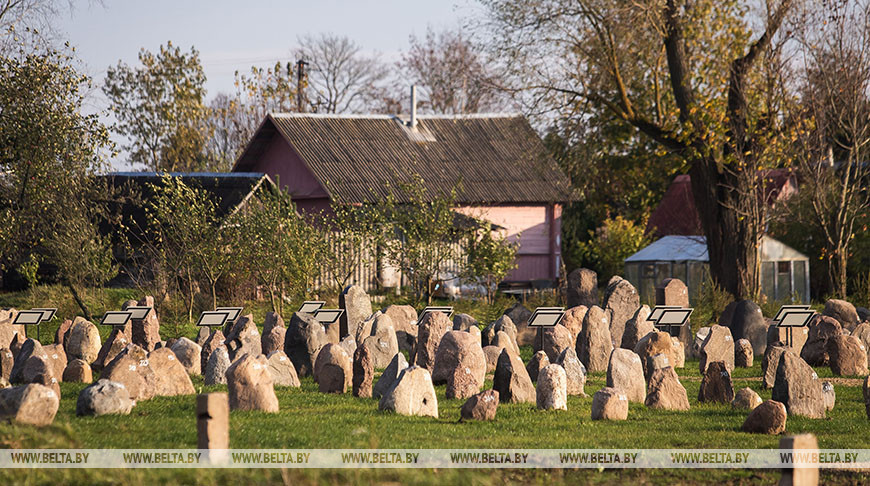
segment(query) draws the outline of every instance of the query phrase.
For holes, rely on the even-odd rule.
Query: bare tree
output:
[[[803,122],[804,132],[796,140],[794,156],[802,175],[801,196],[803,204],[791,216],[811,225],[822,238],[823,257],[826,261],[829,290],[843,298],[847,292],[847,266],[852,243],[860,220],[870,206],[870,192],[867,185],[870,180],[870,68],[870,1],[854,0],[847,2],[833,2],[807,12],[800,25],[799,36],[803,48],[802,104],[794,116]]]
[[[54,23],[56,19],[61,13],[74,11],[75,0],[0,0],[0,54],[11,54],[14,49],[18,49],[23,44],[50,44],[58,40],[57,30]],[[91,0],[89,4],[101,4],[101,0]]]
[[[436,32],[430,27],[423,38],[410,36],[410,49],[403,54],[402,59],[397,66],[404,80],[420,85],[423,96],[419,104],[421,109],[441,114],[455,114],[500,111],[509,106],[506,94],[498,88],[498,81],[494,73],[488,70],[482,47],[476,45],[458,29],[448,29]]]
[[[556,106],[558,118],[589,116],[589,109],[605,111],[655,141],[660,149],[681,157],[689,167],[694,198],[707,242],[712,276],[719,285],[737,297],[754,297],[758,290],[758,246],[764,217],[758,206],[759,169],[778,159],[776,152],[787,129],[779,124],[784,80],[768,70],[782,66],[779,53],[788,35],[779,28],[798,0],[768,0],[747,14],[747,3],[739,0],[712,1],[648,0],[621,2],[610,0],[542,0],[534,2],[515,2],[508,0],[482,0],[488,13],[484,26],[492,41],[492,51],[501,55],[503,67],[515,81],[515,88],[529,94],[527,109],[534,114]]]
[[[389,75],[389,69],[376,55],[368,56],[363,53],[361,47],[349,38],[330,34],[322,34],[318,36],[306,36],[299,38],[299,47],[295,49],[294,55],[308,63],[308,92],[306,98],[313,111],[328,113],[348,113],[365,111],[382,99],[383,85]]]
[[[273,67],[267,68],[252,67],[248,74],[235,73],[236,94],[219,93],[209,104],[209,112],[207,123],[211,129],[206,148],[210,167],[216,170],[229,170],[268,113],[273,112],[296,112],[296,88],[294,80],[295,72],[291,64],[276,63]]]

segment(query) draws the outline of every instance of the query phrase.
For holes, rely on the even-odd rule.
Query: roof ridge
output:
[[[410,118],[409,114],[342,114],[320,113],[269,112],[272,117],[287,118],[298,118],[351,119],[395,119]],[[429,114],[417,115],[417,119],[476,119],[499,118],[516,118],[524,116],[518,112],[507,112],[505,113],[480,113],[458,114]]]

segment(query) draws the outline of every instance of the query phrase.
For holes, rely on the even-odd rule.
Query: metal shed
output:
[[[688,287],[691,298],[697,297],[709,275],[709,261],[705,236],[680,236],[673,235],[663,237],[624,260],[626,278],[637,288],[643,302],[654,302],[656,284],[667,278],[680,278]],[[761,289],[763,294],[776,301],[794,300],[800,302],[809,302],[809,262],[807,257],[777,240],[764,235],[761,246]]]

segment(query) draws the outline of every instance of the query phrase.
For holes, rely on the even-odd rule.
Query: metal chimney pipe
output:
[[[411,96],[410,115],[410,119],[409,124],[411,129],[416,129],[417,123],[416,108],[417,110],[417,89],[416,85],[411,85]]]

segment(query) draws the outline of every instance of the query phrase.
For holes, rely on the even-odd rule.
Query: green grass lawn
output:
[[[699,404],[696,399],[700,382],[696,361],[689,361],[680,374],[693,408],[687,412],[649,410],[639,404],[631,404],[628,420],[619,423],[590,420],[591,394],[604,385],[604,374],[591,375],[585,390],[590,397],[569,397],[568,411],[537,411],[532,404],[501,404],[495,422],[458,422],[461,400],[446,400],[443,386],[437,387],[440,419],[401,416],[378,411],[376,400],[319,393],[310,378],[304,378],[302,388],[276,388],[281,413],[231,412],[231,447],[236,448],[671,448],[697,449],[712,448],[777,448],[780,437],[744,433],[739,430],[747,413],[725,405]],[[589,483],[629,480],[654,483],[723,481],[772,482],[779,476],[777,471],[683,470],[643,471],[468,471],[444,470],[429,474],[417,470],[393,471],[336,470],[332,471],[185,471],[181,470],[117,471],[44,471],[26,473],[35,482],[50,481],[59,477],[72,481],[113,481],[122,477],[135,484],[157,475],[172,483],[237,481],[247,477],[252,480],[333,483],[378,481],[394,479],[409,483],[454,482],[485,484],[506,479],[533,484],[554,480]],[[63,383],[61,406],[53,425],[46,428],[0,424],[0,446],[20,448],[196,448],[194,396],[160,397],[138,403],[129,416],[75,417],[75,402],[82,384]],[[836,385],[837,405],[826,420],[788,418],[787,434],[809,432],[816,435],[822,448],[870,448],[870,422],[866,418],[860,387]],[[751,387],[769,399],[770,391],[761,389],[759,364],[735,374],[735,388]],[[847,483],[869,478],[851,473],[826,474],[826,480]],[[200,378],[193,381],[198,391],[226,391],[226,386],[204,387]],[[22,479],[24,472],[0,471],[0,477]]]
[[[742,433],[740,429],[747,412],[733,409],[728,405],[698,404],[697,397],[700,382],[697,361],[690,360],[679,372],[693,408],[686,412],[649,410],[640,404],[631,404],[628,420],[617,423],[590,420],[591,395],[605,384],[602,372],[588,377],[585,397],[569,397],[568,411],[538,411],[530,404],[501,404],[495,422],[458,422],[461,400],[446,400],[444,386],[437,387],[440,419],[401,416],[379,411],[375,400],[343,395],[322,395],[309,377],[302,380],[302,388],[276,388],[281,413],[231,412],[231,447],[236,448],[529,448],[673,448],[694,449],[717,448],[778,448],[779,437]],[[0,478],[26,484],[60,483],[135,484],[204,484],[227,483],[339,484],[392,482],[406,484],[550,484],[554,483],[605,484],[629,482],[641,484],[758,483],[771,484],[780,478],[777,470],[455,470],[354,470],[184,470],[162,469],[140,470],[0,470]],[[76,417],[74,404],[84,384],[63,383],[61,405],[53,425],[45,429],[0,423],[0,448],[196,448],[195,396],[159,397],[138,403],[129,416]],[[860,383],[836,384],[837,404],[824,420],[789,417],[786,433],[815,433],[822,448],[870,448],[870,424],[865,413]],[[759,358],[753,368],[734,370],[734,390],[747,386],[757,390],[763,399],[770,399],[770,391],[761,389]],[[135,296],[131,290],[110,290],[92,302],[99,313]],[[823,470],[825,484],[859,484],[870,480],[870,475]],[[0,305],[26,308],[46,297],[32,294],[2,294]],[[262,303],[247,303],[259,323],[266,310]],[[193,379],[197,391],[226,391],[226,386],[204,387],[200,378]],[[51,343],[57,322],[42,329],[42,341]],[[70,303],[64,300],[59,306],[66,315],[76,314]],[[194,337],[194,327],[178,326],[179,334]],[[832,376],[828,368],[815,368],[821,378]],[[532,355],[530,347],[521,349],[525,361]],[[468,311],[482,310],[468,305]],[[485,387],[491,387],[491,375]]]

